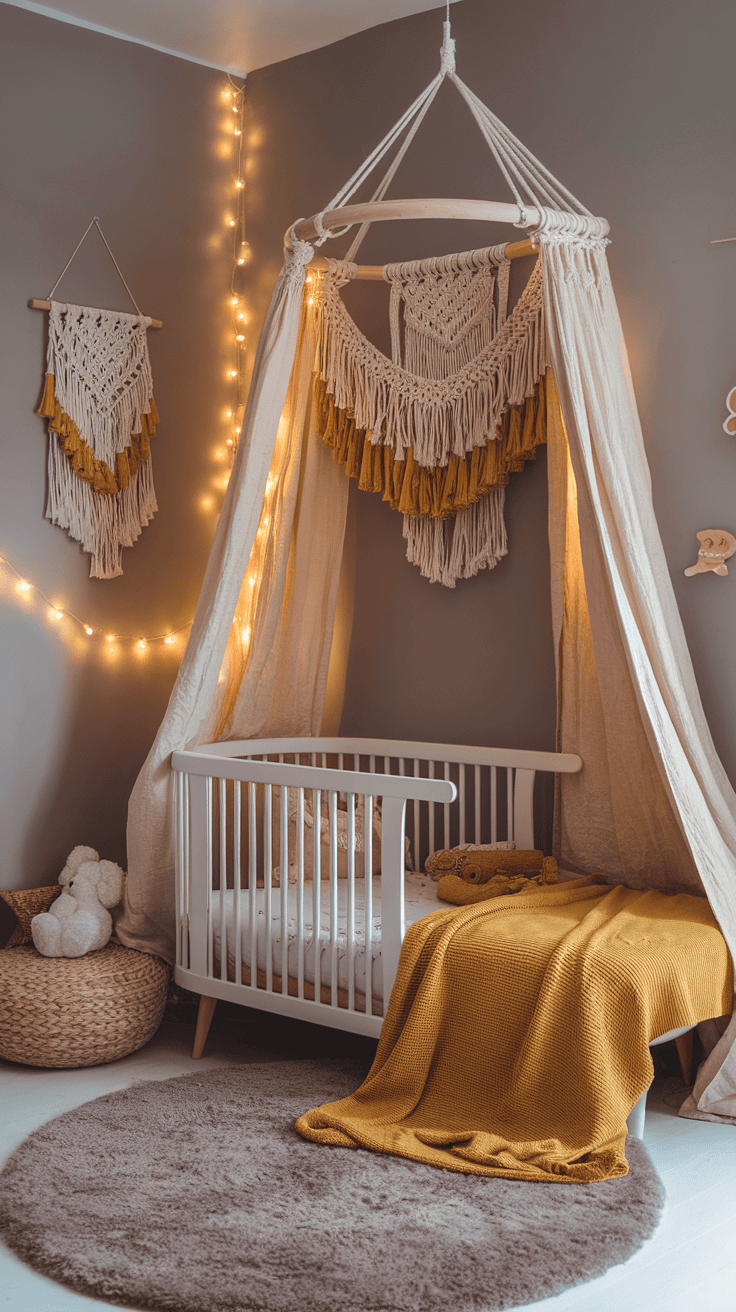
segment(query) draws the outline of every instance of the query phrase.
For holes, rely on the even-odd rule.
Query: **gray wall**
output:
[[[731,53],[736,35],[736,12],[729,0],[621,0],[614,6],[574,0],[506,6],[468,0],[451,7],[460,75],[590,209],[611,222],[610,263],[629,348],[653,480],[655,505],[703,697],[718,750],[736,781],[735,578],[682,577],[695,555],[698,528],[735,528],[736,445],[722,431],[725,393],[736,381],[732,323],[736,272],[736,246],[709,246],[710,238],[736,235]],[[354,493],[351,504],[357,530],[356,605],[342,731],[542,748],[554,745],[554,670],[550,631],[545,460],[542,452],[536,464],[514,478],[508,493],[509,557],[495,569],[450,591],[426,583],[404,558],[400,518],[371,494]],[[320,51],[255,72],[249,80],[249,109],[265,143],[253,158],[250,235],[256,254],[253,293],[259,307],[279,260],[280,235],[294,218],[321,209],[437,69],[442,16],[431,12],[365,32]],[[505,198],[508,194],[463,103],[450,86],[444,88],[392,187],[392,195],[449,195]],[[360,255],[367,262],[423,256],[518,237],[518,231],[472,224],[376,224]],[[385,350],[385,289],[371,283],[351,290],[356,318]],[[340,254],[348,244],[344,238],[322,248]]]
[[[215,521],[197,503],[221,468],[212,461],[212,450],[223,430],[228,292],[232,262],[222,235],[231,166],[217,154],[224,74],[6,5],[0,5],[0,172],[1,204],[0,381],[0,552],[27,577],[104,633],[155,634],[191,619]],[[55,880],[69,850],[80,841],[123,863],[127,797],[163,714],[178,663],[168,648],[135,657],[128,641],[112,665],[100,658],[99,646],[79,655],[34,598],[25,606],[7,581],[0,583],[0,887],[30,886]],[[63,531],[45,520],[47,438],[44,423],[35,413],[45,366],[46,315],[26,308],[29,297],[45,297],[94,213],[100,221],[141,309],[164,321],[163,331],[149,333],[155,392],[162,419],[152,454],[160,511],[132,549],[124,551],[123,578],[90,581],[88,559]],[[127,310],[130,304],[96,233],[91,234],[56,295],[61,299]]]
[[[27,575],[101,629],[148,634],[191,617],[214,523],[197,506],[215,471],[210,452],[221,432],[224,302],[230,263],[221,242],[227,165],[214,151],[222,76],[181,60],[0,5],[0,94],[4,101],[0,180],[3,189],[0,318],[1,551]],[[614,6],[571,0],[510,6],[467,0],[452,9],[461,74],[566,184],[612,224],[611,265],[630,352],[652,472],[655,504],[713,736],[732,777],[736,779],[735,579],[684,578],[700,527],[734,528],[734,441],[723,434],[724,395],[736,381],[732,326],[736,246],[710,247],[712,237],[736,235],[731,66],[736,16],[730,0],[621,0]],[[554,683],[548,595],[544,453],[508,489],[509,556],[498,568],[449,591],[428,585],[404,559],[400,518],[374,497],[353,491],[351,510],[356,543],[355,618],[342,726],[345,732],[547,747],[554,743]],[[153,460],[161,511],[125,559],[123,579],[89,581],[86,558],[62,531],[44,522],[46,438],[34,411],[44,367],[45,316],[26,309],[27,297],[46,293],[92,214],[97,212],[143,308],[166,321],[150,342],[162,421]],[[128,653],[114,666],[74,654],[44,617],[3,584],[0,595],[2,633],[0,847],[4,887],[52,881],[71,846],[88,841],[122,862],[126,796],[165,707],[176,665],[160,655],[139,662]],[[249,276],[255,331],[281,261],[281,234],[292,220],[322,207],[437,68],[441,15],[433,11],[365,32],[335,45],[254,73],[249,80]],[[463,104],[445,87],[394,188],[394,194],[505,195]],[[407,224],[374,228],[363,250],[367,260],[428,255],[518,236],[494,226]],[[121,292],[94,246],[60,290],[67,297],[125,308]],[[353,288],[355,314],[379,345],[386,346],[383,288]]]

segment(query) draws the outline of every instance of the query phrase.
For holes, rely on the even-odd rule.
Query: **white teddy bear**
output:
[[[49,911],[34,916],[31,922],[31,931],[35,947],[43,955],[49,957],[78,957],[105,946],[112,932],[113,921],[108,908],[114,907],[122,898],[124,873],[118,865],[108,860],[100,860],[98,853],[89,847],[77,846],[69,856],[58,881],[65,889],[52,904]]]

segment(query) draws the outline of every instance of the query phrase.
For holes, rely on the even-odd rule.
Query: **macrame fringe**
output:
[[[338,281],[328,273],[318,277],[313,295],[317,310],[317,370],[338,410],[349,412],[358,427],[370,435],[371,443],[392,446],[399,461],[411,450],[415,462],[426,467],[446,466],[452,453],[461,458],[493,438],[503,413],[531,395],[548,362],[543,314],[541,272],[538,263],[521,298],[490,344],[457,373],[447,378],[427,378],[409,372],[379,352],[360,332],[348,314],[338,293]]]
[[[407,543],[407,560],[419,568],[422,575],[432,583],[438,582],[449,588],[455,588],[457,580],[473,577],[483,568],[493,568],[509,550],[504,518],[505,488],[494,489],[478,503],[461,511],[451,520],[409,515],[404,516],[403,535]]]
[[[463,457],[451,454],[445,467],[430,468],[418,464],[409,448],[404,460],[397,459],[391,446],[373,445],[366,430],[360,428],[352,413],[338,409],[323,380],[314,376],[314,399],[318,434],[333,451],[333,458],[345,468],[347,476],[358,479],[360,490],[380,493],[393,509],[405,515],[447,518],[456,515],[508,483],[511,473],[522,471],[526,461],[535,459],[538,447],[546,443],[546,392],[542,380],[521,406],[511,408],[499,419],[493,438]]]
[[[46,518],[63,529],[91,555],[90,578],[108,579],[122,575],[122,548],[132,546],[158,509],[153,483],[151,460],[143,461],[124,488],[114,496],[99,496],[90,484],[78,477],[58,443],[51,440],[49,444],[48,469],[49,485]]]
[[[139,437],[131,433],[130,444],[115,455],[115,473],[105,461],[96,459],[92,449],[82,438],[76,425],[62,409],[55,395],[54,374],[47,374],[42,400],[37,413],[49,420],[48,431],[58,435],[61,447],[70,460],[72,469],[78,478],[87,483],[100,495],[114,495],[125,489],[136,474],[142,462],[150,459],[150,442],[160,421],[154,398],[148,397],[148,414],[144,410],[139,417],[140,428]]]

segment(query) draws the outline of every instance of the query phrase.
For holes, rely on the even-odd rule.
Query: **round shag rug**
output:
[[[103,1301],[171,1312],[408,1312],[490,1312],[536,1301],[593,1278],[629,1257],[655,1230],[663,1202],[663,1189],[641,1142],[628,1140],[629,1176],[598,1184],[537,1184],[459,1174],[367,1151],[326,1147],[303,1141],[292,1126],[303,1110],[351,1092],[366,1074],[363,1065],[331,1060],[270,1062],[139,1084],[69,1111],[31,1135],[11,1157],[0,1177],[0,1234],[15,1253],[44,1274]]]

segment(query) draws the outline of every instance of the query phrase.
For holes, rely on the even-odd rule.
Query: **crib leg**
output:
[[[197,1021],[192,1056],[195,1060],[201,1058],[217,1002],[216,998],[204,995],[200,995]]]
[[[627,1119],[626,1125],[628,1134],[643,1140],[644,1133],[646,1104],[647,1096],[649,1089],[647,1088],[632,1109]]]
[[[684,1081],[689,1085],[691,1080],[693,1053],[693,1040],[694,1030],[691,1029],[684,1034],[679,1036],[675,1040]]]

